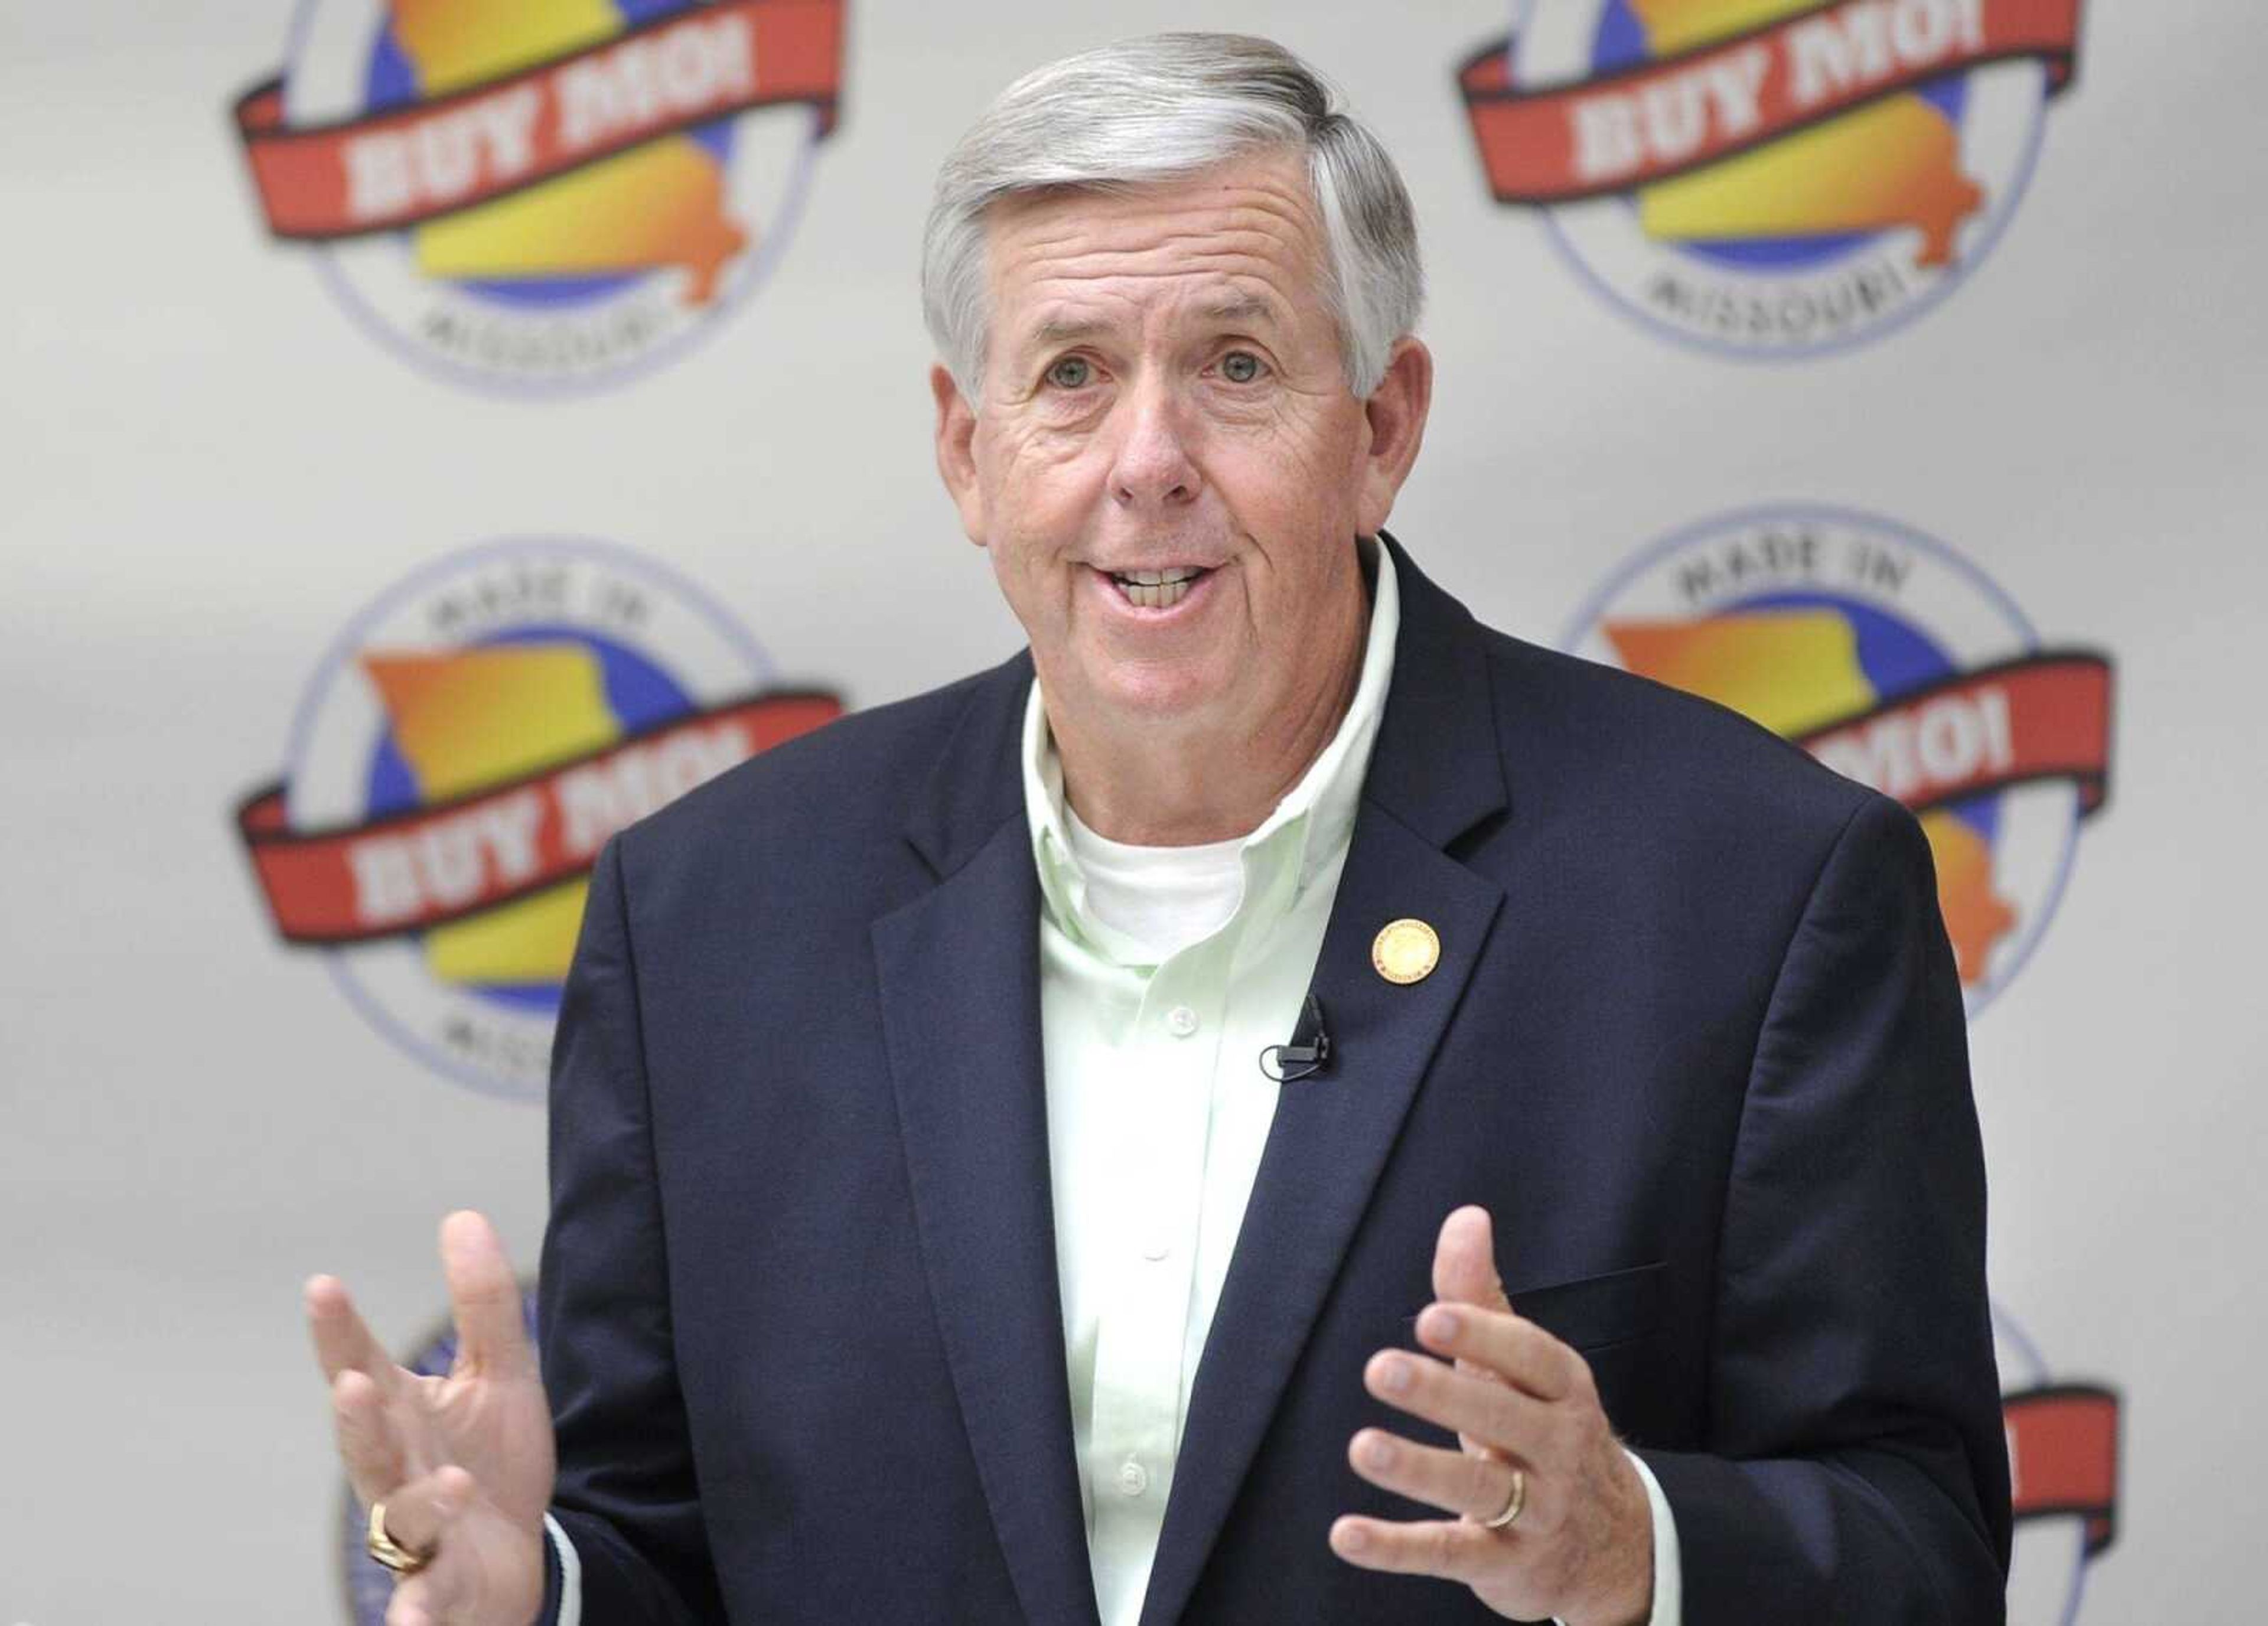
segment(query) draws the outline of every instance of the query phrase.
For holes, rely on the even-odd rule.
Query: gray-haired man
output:
[[[468,1622],[1381,1621],[1984,1620],[1998,1615],[2009,1517],[1982,1274],[1983,1185],[1956,986],[1912,821],[1727,714],[1485,632],[1381,533],[1419,447],[1432,388],[1409,201],[1385,154],[1295,60],[1263,40],[1189,34],[1133,41],[1046,67],[1006,91],[944,166],[924,253],[940,474],[1031,641],[1007,666],[774,751],[618,840],[598,865],[556,1048],[541,1376],[494,1234],[476,1215],[452,1216],[442,1245],[463,1346],[453,1376],[419,1380],[388,1363],[330,1277],[309,1284],[310,1313],[375,1553],[402,1573],[392,1626]]]

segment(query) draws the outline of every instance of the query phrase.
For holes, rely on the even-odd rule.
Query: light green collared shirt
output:
[[[1192,1384],[1271,1122],[1279,1086],[1260,1070],[1259,1052],[1292,1036],[1322,944],[1388,692],[1400,615],[1394,568],[1386,548],[1363,542],[1376,563],[1368,633],[1353,699],[1334,737],[1267,819],[1233,847],[1243,882],[1225,924],[1160,955],[1120,921],[1101,918],[1079,850],[1096,851],[1095,838],[1069,822],[1058,762],[1036,683],[1027,706],[1022,747],[1025,798],[1041,888],[1041,1006],[1055,1222],[1075,1439],[1094,1578],[1104,1626],[1134,1626],[1159,1537]],[[1195,862],[1221,864],[1227,854],[1190,849]],[[1159,849],[1117,851],[1172,862]]]

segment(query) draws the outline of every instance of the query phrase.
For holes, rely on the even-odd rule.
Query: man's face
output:
[[[939,462],[971,538],[988,548],[1004,594],[1026,629],[1049,703],[1096,717],[1249,739],[1277,709],[1332,703],[1364,609],[1355,538],[1382,525],[1422,426],[1427,369],[1422,348],[1406,340],[1388,383],[1368,405],[1347,389],[1336,329],[1323,297],[1327,249],[1301,158],[1276,152],[1252,154],[1182,183],[1118,195],[1070,194],[1009,200],[988,220],[992,307],[983,399],[972,408],[938,369]]]

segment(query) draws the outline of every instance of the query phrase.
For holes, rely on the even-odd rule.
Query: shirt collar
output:
[[[1358,543],[1374,572],[1366,645],[1355,694],[1332,739],[1263,821],[1242,839],[1246,887],[1238,918],[1281,913],[1343,851],[1351,835],[1363,783],[1384,710],[1400,623],[1399,594],[1390,551],[1366,537]],[[1020,750],[1024,796],[1036,869],[1049,916],[1064,933],[1092,946],[1109,946],[1118,938],[1086,910],[1085,881],[1067,836],[1061,767],[1036,680],[1027,697]]]

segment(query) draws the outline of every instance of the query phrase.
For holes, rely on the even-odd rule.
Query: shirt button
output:
[[[1186,1005],[1178,1005],[1168,1012],[1165,1019],[1168,1030],[1176,1037],[1187,1037],[1196,1033],[1199,1026],[1199,1018],[1193,1009]]]
[[[1171,1251],[1169,1242],[1162,1236],[1154,1236],[1145,1240],[1141,1250],[1143,1258],[1152,1262],[1165,1260]]]
[[[1148,1473],[1138,1461],[1130,1459],[1118,1469],[1117,1484],[1122,1493],[1130,1497],[1139,1497],[1146,1489],[1149,1480]]]

